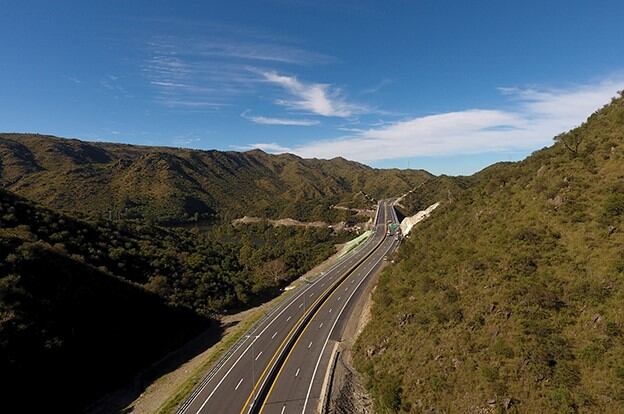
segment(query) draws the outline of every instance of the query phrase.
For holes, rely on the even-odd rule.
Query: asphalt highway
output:
[[[316,413],[322,399],[321,394],[335,339],[341,336],[344,323],[350,315],[351,307],[359,297],[370,277],[381,265],[384,257],[394,249],[397,243],[394,236],[386,236],[386,221],[396,222],[396,216],[389,202],[380,202],[376,215],[374,233],[366,242],[342,258],[322,275],[290,293],[289,297],[267,315],[240,341],[232,348],[218,366],[213,370],[180,408],[179,413],[233,414],[256,412],[285,414],[290,413]]]

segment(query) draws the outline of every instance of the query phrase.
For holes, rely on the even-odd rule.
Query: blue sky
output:
[[[577,125],[624,87],[624,3],[620,1],[546,1],[332,1],[316,0],[190,1],[0,1],[0,131],[37,132],[82,139],[223,150],[261,148],[269,152],[293,152],[301,156],[327,158],[342,156],[378,167],[425,168],[435,173],[468,174],[498,160],[517,160],[550,143],[554,135]]]

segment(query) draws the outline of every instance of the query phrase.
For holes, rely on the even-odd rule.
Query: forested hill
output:
[[[335,244],[349,236],[334,233],[328,228],[273,227],[265,224],[252,224],[237,229],[230,225],[215,226],[207,233],[177,228],[167,228],[124,221],[85,221],[44,208],[0,188],[0,366],[3,407],[9,409],[19,402],[21,412],[29,412],[42,405],[51,411],[73,412],[98,396],[132,377],[140,370],[211,326],[217,336],[219,332],[216,324],[209,325],[213,314],[246,307],[277,294],[281,288],[335,252]],[[38,399],[22,398],[36,386]]]
[[[456,177],[444,175],[440,175],[429,179],[425,181],[399,199],[396,207],[403,216],[410,216],[424,209],[437,202],[444,202],[449,203],[453,201],[455,197],[469,187],[474,177]]]
[[[121,228],[84,223],[36,206],[0,189],[0,365],[3,408],[10,412],[35,412],[40,409],[63,412],[77,412],[83,405],[126,380],[134,373],[190,339],[199,332],[211,326],[210,319],[195,312],[188,307],[168,305],[165,299],[147,290],[139,284],[147,273],[147,269],[135,274],[136,267],[145,263],[136,253],[137,240]],[[31,393],[35,387],[38,397],[33,399]],[[217,325],[213,323],[211,328],[217,330]]]
[[[421,195],[407,201],[415,208],[440,200],[442,204],[427,221],[418,225],[400,249],[398,261],[384,272],[374,295],[372,319],[358,340],[355,356],[357,368],[363,372],[380,413],[401,412],[621,413],[624,400],[624,100],[621,96],[594,114],[581,126],[556,138],[554,146],[538,151],[522,162],[496,164],[468,178],[428,182]]]
[[[377,170],[358,163],[339,158],[329,160],[303,159],[290,154],[272,155],[256,150],[245,152],[224,152],[87,142],[40,135],[18,134],[0,134],[0,182],[5,188],[53,208],[103,217],[146,218],[162,222],[182,222],[192,220],[228,219],[248,215],[270,218],[288,217],[301,220],[338,220],[340,213],[328,207],[333,204],[344,203],[360,208],[366,200],[362,192],[376,199],[406,192],[432,175],[422,170]]]

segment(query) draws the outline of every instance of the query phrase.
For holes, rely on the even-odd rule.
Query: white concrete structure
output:
[[[438,202],[419,212],[414,215],[409,217],[405,217],[402,221],[400,225],[401,233],[405,236],[410,232],[414,225],[427,218],[431,213],[434,210],[438,207],[440,203]]]

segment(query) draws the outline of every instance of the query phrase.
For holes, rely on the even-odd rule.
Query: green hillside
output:
[[[404,216],[412,215],[422,210],[439,201],[448,203],[453,201],[457,196],[470,186],[471,177],[456,177],[441,175],[442,176],[433,177],[425,181],[403,197],[396,206],[397,210]]]
[[[133,373],[156,360],[210,326],[210,320],[186,308],[167,305],[163,299],[127,279],[111,273],[105,265],[104,251],[111,246],[129,242],[127,235],[116,234],[112,228],[101,228],[74,220],[37,207],[0,189],[0,364],[3,407],[8,412],[31,412],[40,408],[54,410],[62,408],[64,412],[74,412],[89,401],[131,377]],[[120,264],[128,265],[128,273],[141,263],[128,259],[118,260]],[[94,248],[97,259],[80,254]],[[37,387],[38,398],[34,400],[27,394]],[[219,331],[214,323],[212,329]]]
[[[375,400],[379,412],[428,412],[609,413],[622,412],[624,398],[624,98],[620,97],[593,115],[582,126],[556,138],[554,146],[536,152],[522,162],[497,164],[461,181],[468,186],[446,198],[448,188],[428,188],[420,205],[431,203],[430,197],[443,203],[428,220],[418,225],[399,250],[399,260],[384,272],[374,295],[373,318],[358,340],[355,359]],[[418,199],[411,203],[418,209]]]
[[[431,176],[428,172],[417,170],[377,170],[339,157],[331,160],[303,159],[290,154],[270,155],[258,150],[243,152],[224,152],[86,142],[39,135],[19,134],[0,134],[0,183],[7,189],[53,208],[107,218],[145,218],[167,223],[200,220],[230,219],[247,215],[274,218],[290,217],[301,220],[324,220],[334,222],[344,219],[344,211],[328,209],[331,204],[345,203],[358,207],[369,207],[372,203],[361,196],[361,191],[377,199],[407,191]]]
[[[84,221],[43,208],[4,190],[0,190],[0,365],[4,408],[18,402],[35,384],[44,384],[39,392],[42,400],[23,403],[22,409],[28,411],[42,403],[50,409],[63,407],[64,412],[71,412],[130,378],[140,369],[160,358],[198,333],[210,328],[219,333],[217,324],[210,325],[212,315],[246,307],[277,294],[280,288],[335,252],[335,243],[344,241],[347,235],[335,234],[329,229],[275,227],[258,224],[235,228],[230,225],[214,226],[208,234],[176,228],[165,228],[132,222]],[[67,399],[67,393],[80,397]]]

